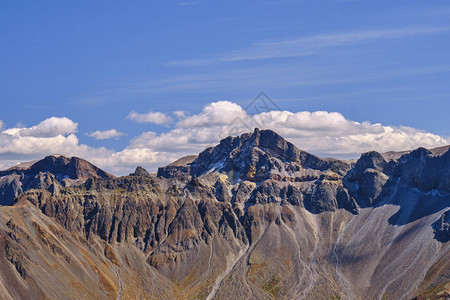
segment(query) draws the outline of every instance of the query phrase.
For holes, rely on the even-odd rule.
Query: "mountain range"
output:
[[[52,155],[41,160],[22,164],[0,172],[0,299],[381,299],[450,299],[450,147],[383,153],[369,152],[354,161],[318,157],[301,150],[272,131],[256,129],[250,133],[224,139],[197,155],[185,156],[151,174],[139,166],[131,175],[116,177],[80,158]]]

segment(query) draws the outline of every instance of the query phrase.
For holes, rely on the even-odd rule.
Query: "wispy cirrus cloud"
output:
[[[322,34],[303,37],[298,37],[281,40],[271,41],[258,41],[247,47],[205,58],[197,59],[178,60],[169,62],[170,65],[191,66],[222,62],[245,61],[260,60],[282,58],[308,56],[313,55],[325,49],[330,48],[339,47],[378,40],[400,38],[404,38],[416,36],[421,36],[450,31],[449,27],[428,27],[418,27],[396,28],[372,30],[356,31],[340,33]]]
[[[240,67],[217,71],[197,71],[193,74],[185,74],[153,80],[138,82],[129,85],[120,90],[109,91],[110,95],[127,94],[156,94],[171,91],[181,92],[216,91],[238,90],[243,88],[256,90],[265,86],[269,86],[278,88],[299,87],[340,85],[353,83],[370,82],[389,79],[402,78],[419,75],[445,73],[450,71],[450,65],[406,66],[401,66],[387,71],[379,68],[374,64],[369,64],[358,66],[360,73],[355,75],[355,72],[344,67],[338,69],[324,65],[317,65],[295,62],[289,64],[283,63],[270,64],[270,67],[264,66]]]

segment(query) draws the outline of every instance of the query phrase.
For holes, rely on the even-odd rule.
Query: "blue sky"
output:
[[[210,113],[217,107],[236,113],[236,105],[244,107],[262,91],[266,92],[282,110],[294,113],[322,111],[339,113],[349,122],[381,124],[387,128],[410,128],[399,133],[417,139],[415,144],[393,143],[393,148],[422,146],[415,132],[432,134],[435,143],[427,141],[422,145],[430,147],[448,143],[450,134],[450,100],[450,4],[443,1],[293,1],[213,1],[1,1],[0,6],[0,79],[2,108],[0,112],[0,127],[7,131],[0,139],[0,166],[6,167],[27,159],[34,159],[54,150],[69,155],[90,154],[100,149],[98,156],[115,155],[128,148],[136,148],[136,140],[149,139],[146,143],[138,144],[149,153],[127,164],[91,158],[106,169],[124,173],[132,168],[132,162],[146,165],[150,168],[167,162],[171,140],[162,140],[174,130],[186,130],[182,118],[200,116],[209,105],[229,101],[227,108],[222,105],[211,106]],[[301,139],[283,125],[283,132],[300,147],[322,155],[351,156],[362,150],[377,149],[378,144],[359,139],[364,145],[351,153],[344,147],[339,151],[331,151],[341,137],[312,127],[317,137],[328,139],[333,135],[336,143],[324,148],[311,147],[312,141]],[[71,129],[33,136],[32,144],[23,144],[34,150],[25,151],[20,148],[25,139],[14,128],[31,128],[52,117],[56,117]],[[84,148],[71,154],[70,147],[39,148],[42,142],[52,143],[38,138],[54,138],[77,138],[73,145]],[[174,152],[180,155],[200,149],[208,143],[192,138]],[[139,119],[130,117],[131,112],[142,115],[149,112],[162,113]],[[335,117],[315,119],[321,126]],[[54,119],[41,126],[61,126]],[[116,131],[105,135],[91,133],[112,129]],[[154,147],[157,138],[168,149]],[[173,111],[184,111],[184,117],[177,115]],[[70,126],[63,117],[75,123]]]

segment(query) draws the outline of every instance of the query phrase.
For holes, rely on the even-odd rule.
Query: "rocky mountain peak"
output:
[[[429,150],[425,148],[421,147],[418,148],[412,151],[408,154],[405,155],[405,158],[417,158],[426,157],[432,155],[432,152]]]
[[[49,172],[56,175],[58,177],[63,177],[72,179],[77,180],[77,179],[84,180],[91,178],[110,178],[114,177],[114,176],[104,171],[85,160],[77,157],[69,157],[61,155],[50,155],[32,165],[29,169],[27,173],[35,174],[41,172]]]
[[[218,172],[227,174],[231,181],[234,182],[241,180],[260,181],[275,177],[279,179],[289,177],[302,176],[298,173],[303,169],[309,169],[324,172],[328,170],[343,175],[350,168],[350,164],[346,162],[334,159],[322,159],[299,149],[272,130],[261,130],[257,128],[251,133],[247,133],[234,137],[230,136],[221,140],[217,146],[208,148],[202,152],[191,162],[185,165],[171,164],[158,170],[158,176],[170,178],[176,175],[184,174],[199,177],[207,173]]]
[[[50,155],[36,162],[23,164],[0,172],[0,205],[11,205],[16,197],[21,193],[30,189],[43,188],[47,189],[51,188],[54,193],[60,189],[56,186],[70,186],[82,183],[91,178],[107,178],[111,179],[115,177],[83,159],[76,157],[71,157],[60,155]]]
[[[264,150],[270,151],[272,155],[279,158],[292,161],[297,161],[299,152],[304,152],[297,148],[291,143],[287,141],[282,137],[275,132],[271,130],[259,130],[256,128],[252,136],[253,136],[255,141],[255,145]]]
[[[394,175],[398,178],[401,178],[402,183],[412,187],[415,187],[423,191],[431,191],[435,190],[444,193],[450,192],[450,151],[436,155],[430,150],[423,148],[419,148],[415,150],[403,155],[399,160],[398,166]]]
[[[295,153],[301,152],[295,146],[289,143],[276,133],[270,130],[260,130],[256,128],[253,133],[247,133],[234,137],[230,136],[220,141],[218,145],[201,152],[197,158],[190,164],[190,175],[198,177],[209,172],[221,172],[229,174],[235,180],[258,180],[267,179],[268,171],[275,168],[281,168],[282,162],[295,162]],[[257,168],[260,174],[255,174]]]
[[[223,154],[229,154],[225,152],[230,152],[230,154],[234,154],[237,152],[241,152],[244,150],[253,149],[257,148],[261,150],[270,152],[271,155],[280,159],[295,161],[297,157],[295,155],[302,151],[297,148],[291,143],[287,141],[277,133],[271,130],[260,130],[259,128],[255,128],[253,133],[246,133],[239,136],[233,137],[230,136],[220,141],[219,145],[215,147],[216,152],[219,152]],[[207,149],[199,155],[208,154]]]
[[[22,175],[35,175],[41,173],[51,173],[57,177],[62,179],[67,178],[74,180],[81,180],[83,181],[89,178],[113,178],[114,176],[106,172],[85,160],[77,157],[71,157],[60,155],[50,155],[36,162],[28,164],[23,164],[17,167],[10,168],[4,171],[0,171],[0,176],[13,175],[11,174]],[[28,165],[25,167],[22,165]]]
[[[373,169],[378,170],[383,169],[387,162],[381,154],[375,151],[369,151],[371,152],[363,153],[360,158],[355,165],[355,169],[358,170]]]

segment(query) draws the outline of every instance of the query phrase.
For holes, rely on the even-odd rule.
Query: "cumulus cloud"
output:
[[[28,128],[12,128],[0,130],[0,169],[19,162],[38,158],[55,153],[82,157],[112,173],[120,175],[130,173],[137,165],[141,165],[152,171],[185,155],[198,153],[208,147],[216,145],[222,139],[229,135],[235,135],[251,131],[255,127],[274,130],[301,149],[322,156],[332,156],[344,158],[356,158],[363,152],[374,150],[381,152],[413,149],[420,146],[430,148],[450,144],[450,140],[432,133],[406,126],[392,126],[375,123],[354,121],[337,112],[318,111],[312,112],[304,111],[296,112],[272,110],[250,115],[238,104],[228,101],[221,101],[207,104],[200,113],[190,115],[182,113],[173,127],[161,133],[146,131],[131,139],[127,146],[119,151],[103,148],[95,148],[80,143],[76,135],[77,124],[66,118],[50,118]],[[88,135],[98,139],[116,137],[120,132],[110,130],[93,132]]]
[[[190,127],[203,127],[208,126],[227,125],[231,123],[236,117],[245,118],[248,116],[244,109],[239,105],[229,101],[221,101],[215,102],[209,104],[204,107],[201,113],[185,118],[177,123],[177,127],[181,128]]]
[[[55,154],[61,154],[71,156],[78,156],[88,159],[93,159],[111,156],[114,152],[103,147],[95,148],[79,143],[79,140],[75,133],[77,132],[77,123],[67,118],[59,118],[53,117],[43,121],[36,125],[31,127],[16,127],[5,129],[0,132],[0,167],[3,169],[24,161],[39,159],[46,155]]]
[[[367,122],[357,122],[349,119],[337,112],[317,111],[313,112],[303,111],[298,112],[280,111],[272,111],[262,112],[251,116],[238,104],[226,100],[207,104],[200,113],[179,120],[176,124],[174,129],[158,135],[153,132],[146,132],[132,140],[128,148],[139,149],[152,149],[159,152],[174,153],[197,153],[206,147],[214,145],[222,138],[251,131],[255,127],[274,130],[300,148],[313,153],[328,156],[334,155],[340,157],[357,157],[360,153],[375,150],[380,152],[408,150],[420,147],[432,148],[450,143],[450,141],[438,135],[414,128],[402,126],[397,127]]]
[[[38,137],[56,137],[59,135],[64,135],[77,132],[77,126],[79,125],[66,117],[59,118],[57,117],[51,117],[41,122],[37,125],[33,126],[29,128],[24,128],[19,131],[21,136]]]
[[[34,126],[27,128],[17,127],[6,129],[0,132],[0,160],[4,155],[13,156],[55,153],[68,153],[73,151],[78,144],[78,139],[75,134],[77,131],[77,123],[65,117],[63,118],[51,117]]]
[[[141,114],[134,111],[133,111],[131,112],[130,112],[126,119],[129,119],[138,123],[152,123],[158,125],[168,125],[172,123],[173,119],[169,116],[163,113],[159,112],[149,112],[145,114]]]
[[[86,135],[94,138],[97,140],[101,140],[110,139],[112,138],[117,139],[126,134],[121,132],[120,132],[115,129],[111,129],[102,131],[98,130],[90,133],[86,133]]]

